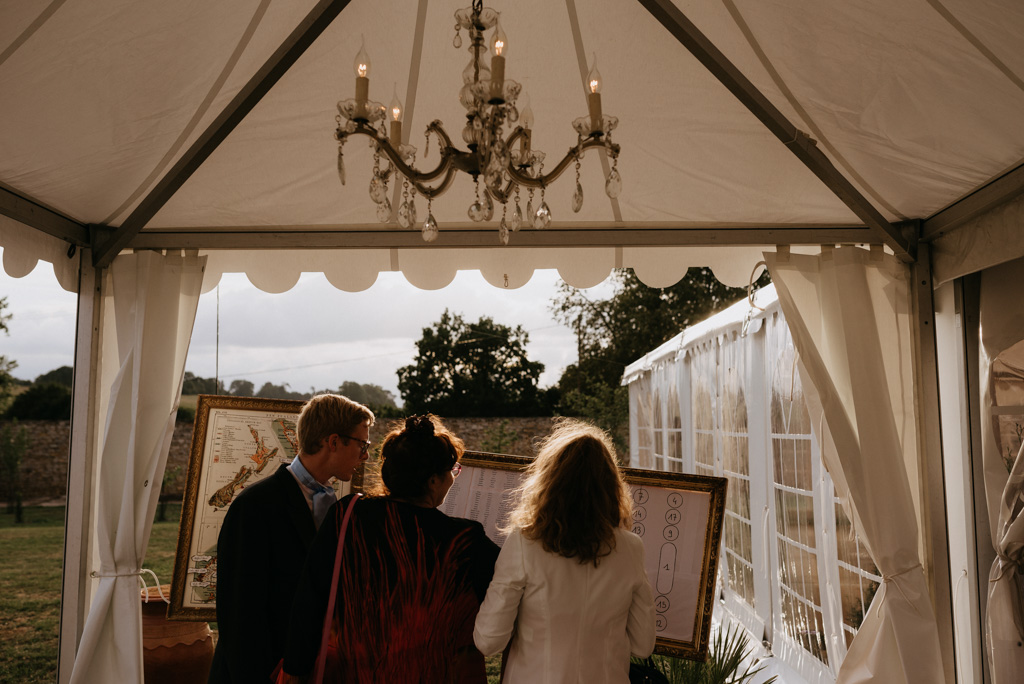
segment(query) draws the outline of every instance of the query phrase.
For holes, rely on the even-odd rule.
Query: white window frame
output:
[[[808,491],[814,511],[814,554],[817,564],[819,595],[813,608],[820,610],[828,661],[827,665],[787,634],[782,624],[782,595],[780,578],[772,438],[792,439],[798,436],[771,434],[771,369],[767,357],[767,329],[764,318],[776,316],[785,324],[777,304],[755,317],[754,324],[709,334],[691,340],[675,356],[630,383],[631,464],[639,468],[639,431],[646,427],[637,424],[637,407],[640,391],[657,392],[661,409],[662,453],[655,455],[654,416],[650,416],[649,435],[651,465],[659,458],[668,467],[669,425],[668,421],[669,383],[676,382],[679,414],[683,433],[681,463],[684,472],[697,473],[695,411],[696,373],[693,366],[696,354],[712,354],[714,373],[711,396],[713,475],[725,477],[723,432],[724,344],[746,344],[743,385],[747,414],[747,444],[750,502],[751,552],[755,586],[753,606],[729,588],[727,552],[724,535],[720,549],[719,587],[727,617],[743,626],[755,641],[766,640],[773,654],[798,673],[806,682],[832,684],[847,651],[840,582],[834,486],[821,462],[820,438],[813,425],[808,439],[811,450],[811,486]],[[880,577],[842,562],[844,569],[879,583]]]

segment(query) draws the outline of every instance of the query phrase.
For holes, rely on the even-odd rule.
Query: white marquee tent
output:
[[[984,638],[977,615],[968,615],[965,642],[952,595],[943,456],[971,469],[971,450],[951,449],[945,430],[967,414],[938,401],[935,331],[948,311],[931,288],[1024,256],[1024,48],[1024,7],[1015,0],[839,0],[519,2],[496,6],[510,41],[507,74],[524,84],[536,116],[534,146],[559,159],[577,140],[570,121],[587,113],[583,82],[595,53],[604,79],[604,111],[621,120],[614,134],[625,190],[613,201],[600,191],[611,160],[591,150],[580,169],[586,198],[579,214],[569,209],[573,183],[565,178],[550,187],[551,228],[521,230],[502,248],[494,222],[483,227],[464,219],[474,188],[465,176],[432,206],[442,234],[429,245],[414,231],[378,222],[366,192],[373,156],[360,137],[346,148],[349,185],[338,184],[333,133],[336,101],[354,96],[352,61],[363,39],[373,61],[370,97],[388,103],[394,91],[406,104],[405,136],[430,166],[420,133],[435,118],[457,134],[464,114],[457,97],[467,53],[452,46],[454,13],[464,2],[419,2],[223,0],[215,3],[22,0],[0,4],[0,241],[6,273],[21,277],[46,260],[63,286],[79,295],[59,681],[135,681],[141,677],[136,581],[163,467],[198,295],[215,287],[222,272],[243,272],[262,290],[282,292],[294,285],[301,272],[321,272],[342,290],[365,290],[381,271],[400,271],[418,288],[442,288],[459,269],[479,269],[495,287],[519,287],[538,268],[555,268],[574,286],[595,285],[615,266],[631,267],[652,287],[674,283],[689,266],[710,266],[726,284],[745,284],[755,264],[781,244],[816,256],[822,245],[883,245],[897,281],[906,286],[914,342],[920,477],[910,489],[929,492],[921,531],[939,654],[923,648],[951,683],[958,677],[953,648],[978,650]],[[875,662],[883,681],[914,681],[913,656]],[[984,342],[993,360],[1020,326]],[[1013,526],[1008,519],[1001,557],[1011,559]],[[993,523],[999,516],[999,491],[989,491]],[[813,271],[823,257],[807,256]],[[852,668],[842,681],[860,681]]]

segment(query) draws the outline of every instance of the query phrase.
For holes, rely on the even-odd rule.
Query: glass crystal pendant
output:
[[[415,204],[413,199],[410,199],[408,203],[409,215],[409,221],[410,227],[415,225],[417,221],[417,213]]]
[[[339,147],[338,162],[337,166],[338,174],[339,178],[342,185],[345,185],[346,181],[346,176],[345,169],[343,153]]]
[[[533,224],[534,228],[539,229],[544,229],[550,224],[551,216],[550,210],[546,202],[543,202],[541,206],[537,211],[534,217]]]
[[[493,218],[494,212],[494,204],[489,194],[485,193],[484,198],[484,210],[483,221],[489,221]]]
[[[428,242],[432,242],[437,239],[439,233],[436,221],[431,213],[428,213],[428,217],[423,225],[422,234],[424,241]]]
[[[621,192],[622,186],[622,180],[617,169],[613,167],[607,178],[605,187],[607,196],[613,199],[617,198]]]
[[[385,197],[383,201],[377,205],[377,209],[376,214],[378,219],[381,223],[385,223],[389,222],[391,215],[391,209],[392,209],[390,201]]]
[[[372,200],[378,204],[382,203],[386,198],[387,189],[384,181],[378,176],[374,176],[371,180],[369,188],[369,193]]]
[[[580,183],[577,182],[575,192],[572,199],[572,209],[574,213],[578,213],[581,209],[583,204],[583,189]]]
[[[492,167],[487,170],[485,174],[485,182],[488,188],[496,190],[501,186],[501,171]]]
[[[527,202],[526,212],[526,216],[531,223],[535,220],[535,212],[533,207],[532,198]]]
[[[483,206],[479,201],[475,201],[469,208],[467,213],[470,219],[476,222],[484,221],[485,211]]]
[[[413,223],[410,216],[409,203],[408,201],[403,201],[400,206],[397,213],[398,224],[403,228],[409,228]]]
[[[523,214],[521,209],[518,203],[515,207],[511,220],[511,224],[510,226],[512,231],[515,232],[519,230],[522,224],[523,218]]]
[[[504,217],[501,220],[499,228],[499,239],[502,245],[507,245],[509,241],[510,235],[509,228]]]

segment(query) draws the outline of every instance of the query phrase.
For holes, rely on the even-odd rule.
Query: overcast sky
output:
[[[228,386],[233,379],[248,379],[258,387],[268,381],[278,384],[288,383],[292,390],[337,388],[344,380],[377,384],[398,396],[396,369],[412,362],[422,329],[437,321],[446,307],[473,323],[486,314],[502,325],[522,325],[529,334],[528,355],[546,366],[540,381],[542,388],[556,383],[565,366],[576,361],[576,343],[571,331],[555,321],[548,307],[560,281],[556,271],[537,271],[528,284],[516,290],[494,288],[477,271],[461,272],[448,287],[433,292],[416,289],[399,273],[381,273],[375,285],[361,293],[348,293],[332,287],[321,274],[304,274],[294,289],[282,294],[267,294],[252,286],[243,274],[225,274],[220,281],[219,376]],[[0,353],[17,361],[16,378],[29,379],[73,361],[76,296],[59,288],[49,265],[41,262],[31,274],[18,280],[0,270],[0,296],[8,298],[9,336],[0,335]],[[217,369],[217,289],[201,297],[185,369],[201,377],[213,377]],[[611,289],[606,282],[590,291],[594,297],[607,296]]]

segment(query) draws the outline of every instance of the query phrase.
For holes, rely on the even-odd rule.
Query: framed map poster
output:
[[[721,478],[624,468],[625,479],[630,486],[633,503],[632,531],[643,539],[645,551],[645,565],[655,598],[657,640],[655,653],[703,661],[707,654],[723,525],[727,479]],[[522,483],[524,471],[531,459],[514,456],[466,452],[461,461],[463,469],[440,508],[449,515],[473,519],[481,523],[490,538],[501,546],[506,536],[500,530],[515,502],[515,488]]]
[[[290,462],[297,454],[296,420],[304,401],[199,395],[181,516],[168,613],[168,619],[203,621],[216,621],[217,539],[227,508],[242,489],[270,476],[283,464]]]

